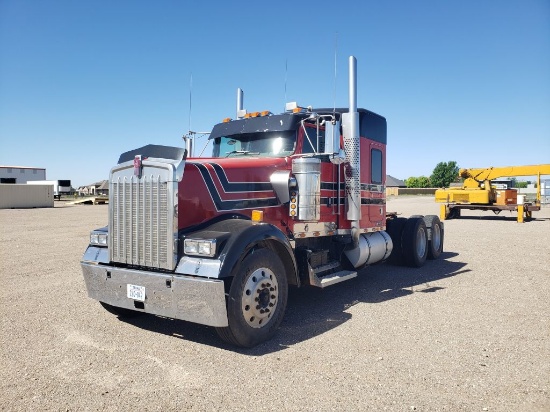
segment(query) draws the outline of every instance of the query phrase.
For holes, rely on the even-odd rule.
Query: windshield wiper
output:
[[[232,154],[241,154],[246,155],[250,154],[254,155],[258,155],[261,153],[257,152],[252,152],[245,150],[233,150],[235,151],[228,152],[226,156],[227,157],[228,157]]]

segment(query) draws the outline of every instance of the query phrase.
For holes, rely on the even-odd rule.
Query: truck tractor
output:
[[[212,156],[207,158],[192,156],[192,140],[188,139],[181,147],[149,145],[123,153],[111,171],[109,179],[108,226],[92,231],[81,265],[89,297],[100,302],[105,309],[121,317],[145,313],[212,326],[224,341],[237,346],[252,347],[271,338],[280,326],[285,312],[289,287],[309,287],[324,288],[355,277],[365,267],[384,261],[419,268],[429,259],[437,259],[443,251],[444,226],[437,216],[398,217],[396,213],[387,213],[385,192],[387,125],[385,117],[357,107],[357,61],[352,55],[349,60],[349,108],[304,108],[295,103],[287,103],[285,113],[249,112],[243,109],[243,92],[238,88],[236,119],[227,118],[213,127],[208,139],[212,144]]]

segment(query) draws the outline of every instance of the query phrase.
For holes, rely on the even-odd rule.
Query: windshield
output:
[[[288,156],[294,153],[296,140],[296,131],[292,130],[288,131],[260,132],[217,137],[214,139],[213,152],[213,157],[229,157],[246,156],[269,157],[283,157]]]

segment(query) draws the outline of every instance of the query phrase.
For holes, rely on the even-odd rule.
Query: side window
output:
[[[303,136],[303,140],[302,153],[313,153],[317,152],[319,153],[323,153],[325,149],[324,147],[325,143],[325,133],[324,129],[319,129],[319,136],[317,136],[317,129],[314,127],[305,127],[305,131],[302,127]]]
[[[231,138],[225,137],[216,138],[215,142],[217,147],[215,147],[213,157],[225,157],[229,153],[236,151],[241,150],[241,142],[237,140]]]
[[[371,177],[372,183],[378,184],[382,184],[382,152],[377,149],[371,149]]]

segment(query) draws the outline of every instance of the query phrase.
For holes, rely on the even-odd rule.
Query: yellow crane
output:
[[[475,210],[491,210],[497,214],[503,210],[518,211],[518,222],[524,222],[524,216],[531,219],[533,211],[540,210],[540,201],[541,197],[540,190],[541,183],[540,179],[541,175],[550,175],[550,164],[480,168],[460,169],[459,176],[464,179],[462,186],[435,190],[435,201],[441,203],[441,220],[460,216],[460,210],[464,209]],[[537,176],[537,186],[536,201],[532,203],[517,202],[517,190],[499,190],[492,185],[492,180],[502,177],[516,177],[518,176]]]

